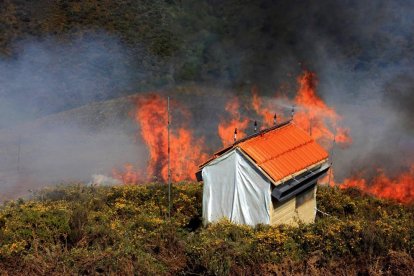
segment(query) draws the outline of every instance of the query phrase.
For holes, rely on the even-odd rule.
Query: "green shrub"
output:
[[[156,183],[141,186],[89,187],[80,184],[62,185],[38,192],[34,200],[21,200],[5,203],[0,209],[0,270],[20,274],[111,274],[168,274],[191,273],[216,275],[280,273],[285,270],[290,273],[325,274],[329,271],[340,271],[344,274],[349,274],[384,271],[404,271],[408,273],[413,264],[414,244],[414,208],[390,201],[379,200],[354,190],[342,190],[321,186],[318,191],[318,208],[331,216],[319,216],[314,224],[301,224],[297,227],[282,225],[278,226],[258,225],[254,227],[233,224],[226,220],[201,227],[202,185],[192,183],[174,183],[172,191],[171,219],[168,218],[168,195],[166,185]],[[402,263],[397,262],[396,256],[404,256]]]

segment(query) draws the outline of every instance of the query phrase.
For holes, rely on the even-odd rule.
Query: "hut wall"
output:
[[[270,222],[271,225],[284,224],[294,224],[296,198],[294,197],[289,200],[283,203],[279,203],[276,199],[272,198],[273,208],[270,213],[271,213],[271,217]]]
[[[262,175],[260,171],[255,168],[238,150],[233,150],[213,160],[202,169],[202,177],[204,181],[203,190],[203,203],[202,208],[203,216],[203,220],[205,224],[227,218],[234,223],[251,225],[262,224],[269,224],[270,220],[270,213],[269,211],[272,207],[270,189],[271,184],[267,178]]]
[[[304,223],[313,223],[315,220],[316,212],[315,207],[316,209],[316,186],[311,189],[303,193],[296,196],[296,208],[299,221],[303,222]]]
[[[306,223],[310,223],[314,222],[316,213],[315,209],[316,207],[316,186],[301,193],[285,202],[281,203],[272,197],[272,204],[273,208],[271,208],[270,213],[270,224],[273,225],[284,224],[297,225],[299,221]]]

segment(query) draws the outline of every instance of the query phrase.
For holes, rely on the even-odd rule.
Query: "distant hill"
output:
[[[95,103],[79,108],[51,115],[10,128],[0,130],[0,199],[15,197],[19,195],[28,195],[28,190],[44,186],[54,181],[81,180],[87,181],[93,173],[110,173],[111,169],[110,165],[115,160],[125,158],[120,164],[128,161],[128,156],[124,156],[126,151],[134,146],[134,137],[137,133],[138,127],[128,115],[133,108],[133,102],[126,97],[114,100]],[[119,142],[118,149],[114,148]],[[104,152],[114,152],[109,154]]]

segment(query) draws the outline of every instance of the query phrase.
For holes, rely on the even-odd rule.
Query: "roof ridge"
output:
[[[233,143],[233,146],[237,145],[244,142],[256,137],[260,136],[274,130],[278,130],[282,129],[287,126],[293,124],[293,122],[290,118],[290,120],[288,120],[279,124],[277,124],[268,128],[266,128],[256,133],[250,135],[237,141]]]
[[[293,125],[293,120],[291,119],[262,130],[256,133],[252,134],[237,141],[230,145],[226,146],[219,150],[213,153],[213,156],[206,161],[197,167],[201,168],[211,161],[234,148],[240,147],[238,145],[247,141],[251,139],[262,135],[273,130],[279,130],[285,128],[286,126]]]

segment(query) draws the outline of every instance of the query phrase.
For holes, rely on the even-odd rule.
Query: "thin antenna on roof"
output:
[[[309,133],[311,137],[312,135],[312,125],[313,121],[311,117],[309,120]]]
[[[276,125],[277,123],[277,116],[275,112],[273,119],[273,124]]]
[[[332,172],[333,168],[333,164],[334,150],[336,139],[336,129],[335,129],[333,141],[331,152],[331,156],[329,157],[331,157],[330,168],[328,178],[328,186],[330,186]]]
[[[235,128],[234,133],[234,142],[236,142],[237,138],[237,128]]]
[[[295,105],[292,105],[291,114],[291,118],[293,121],[295,109]]]
[[[257,121],[254,121],[254,131],[256,134],[257,130]]]
[[[167,101],[167,136],[168,142],[167,140],[168,148],[168,205],[168,215],[170,220],[171,218],[171,179],[170,160],[170,99],[168,96]]]

